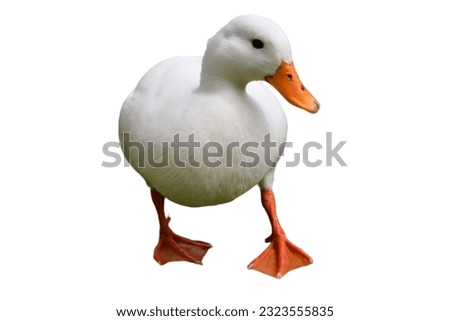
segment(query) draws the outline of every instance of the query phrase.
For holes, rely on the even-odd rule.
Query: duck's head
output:
[[[206,87],[210,84],[220,84],[230,83],[236,86],[245,87],[250,81],[259,80],[265,80],[278,90],[290,103],[315,114],[320,108],[319,103],[304,86],[298,76],[293,64],[289,42],[285,34],[275,23],[268,19],[252,15],[238,16],[231,21],[209,40],[202,64],[202,86]]]

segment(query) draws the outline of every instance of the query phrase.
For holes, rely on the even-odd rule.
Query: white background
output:
[[[448,8],[443,1],[379,1],[369,4],[357,1],[199,1],[154,1],[18,1],[0,4],[1,61],[0,78],[1,124],[0,320],[116,320],[115,308],[127,308],[219,306],[257,310],[260,305],[334,305],[335,316],[328,320],[449,320],[449,176],[449,88],[450,58]],[[121,104],[143,74],[162,59],[179,55],[203,55],[207,39],[236,15],[252,13],[269,17],[282,27],[291,41],[293,55],[300,77],[323,106],[315,116],[291,106],[280,97],[289,120],[289,138],[298,149],[311,139],[324,144],[326,131],[333,132],[333,139],[347,141],[340,154],[350,166],[285,168],[290,152],[280,161],[275,186],[280,219],[290,239],[313,257],[315,264],[292,272],[280,280],[246,269],[246,265],[263,251],[270,227],[256,188],[228,205],[194,209],[167,203],[167,211],[172,217],[172,228],[179,234],[214,244],[201,266],[179,262],[160,267],[152,258],[158,235],[157,217],[144,182],[131,168],[103,168],[102,144],[117,140],[117,123]]]

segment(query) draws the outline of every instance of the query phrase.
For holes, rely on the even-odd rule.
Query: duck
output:
[[[279,278],[294,269],[311,264],[313,260],[306,252],[289,241],[278,219],[273,184],[276,165],[282,155],[287,133],[287,120],[281,104],[269,87],[273,86],[290,104],[311,113],[316,113],[321,106],[301,81],[294,66],[289,40],[281,28],[270,19],[254,15],[243,15],[233,19],[208,40],[203,57],[173,57],[158,63],[145,74],[123,103],[119,120],[119,137],[122,150],[127,161],[146,182],[158,217],[159,225],[159,239],[154,251],[154,259],[161,265],[176,261],[183,261],[201,264],[212,244],[179,236],[169,227],[170,217],[166,216],[164,207],[166,199],[184,206],[195,207],[218,205],[230,202],[256,186],[260,189],[262,206],[267,214],[272,228],[272,233],[265,241],[270,245],[249,264],[248,268]]]

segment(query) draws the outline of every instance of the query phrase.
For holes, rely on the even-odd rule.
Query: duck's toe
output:
[[[186,261],[198,264],[202,264],[202,260],[212,245],[206,242],[190,240],[190,239],[182,237],[172,232],[170,235],[161,235],[157,246],[154,251],[154,257],[157,262],[162,265],[172,261]]]
[[[313,261],[311,257],[284,237],[276,237],[272,235],[265,240],[272,242],[267,249],[247,266],[249,269],[253,269],[277,278],[280,278],[290,271],[297,268],[311,264]]]

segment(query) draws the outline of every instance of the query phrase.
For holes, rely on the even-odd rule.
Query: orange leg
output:
[[[293,269],[311,264],[313,261],[311,257],[302,250],[296,246],[287,239],[276,214],[276,209],[275,198],[272,189],[261,190],[262,204],[268,214],[270,222],[272,226],[272,234],[265,241],[271,243],[267,249],[259,256],[249,264],[248,268],[257,270],[261,272],[275,277],[280,278],[288,272]]]
[[[166,218],[164,211],[164,197],[156,189],[151,189],[151,196],[157,211],[160,225],[160,232],[159,241],[154,251],[154,257],[157,262],[162,265],[168,262],[175,261],[186,261],[198,264],[202,264],[203,257],[212,246],[208,243],[200,241],[194,241],[180,236],[176,234],[170,229],[169,224],[170,218]]]

